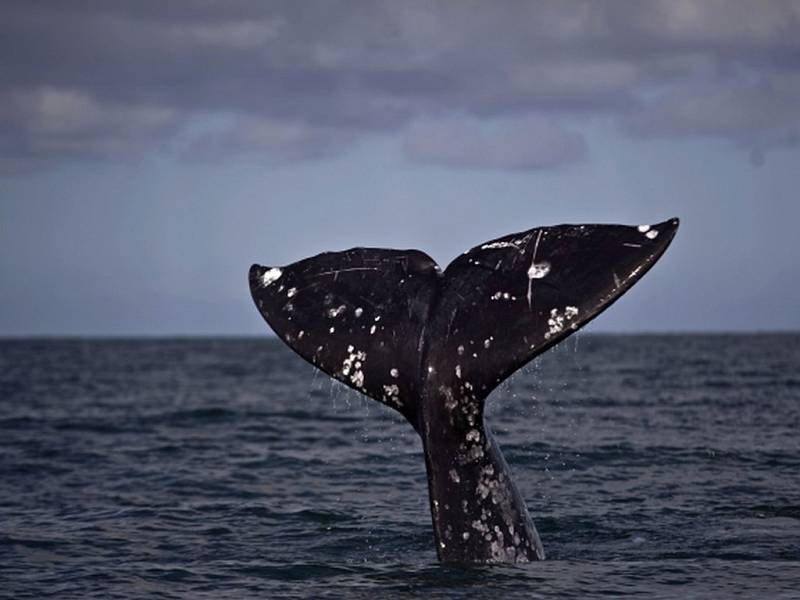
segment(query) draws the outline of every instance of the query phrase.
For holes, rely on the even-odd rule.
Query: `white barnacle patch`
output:
[[[652,229],[650,231],[646,232],[645,236],[649,239],[655,239],[658,235],[659,234],[658,230]]]
[[[359,388],[363,387],[364,381],[364,375],[362,370],[356,370],[351,377],[351,381],[355,386]]]
[[[384,394],[383,395],[383,400],[388,404],[393,404],[399,407],[401,404],[399,398],[399,387],[395,383],[390,385],[383,385]]]
[[[481,246],[481,249],[492,249],[509,248],[513,248],[519,250],[516,245],[510,242],[500,241],[496,242],[485,244]]]
[[[357,307],[354,312],[356,318],[358,318],[362,316],[363,312],[363,308],[359,307]]]
[[[451,412],[455,411],[458,407],[458,402],[453,393],[452,389],[447,386],[440,386],[439,391],[444,398],[444,405],[447,410]],[[452,417],[451,422],[452,424]]]
[[[331,334],[335,332],[335,327],[330,327],[329,332],[330,334],[331,332]]]
[[[295,296],[297,292],[297,288],[295,287],[291,287],[287,292],[287,297],[291,298],[291,297]]]
[[[362,370],[362,366],[366,359],[367,354],[363,351],[357,350],[350,344],[347,349],[348,355],[344,360],[342,366],[342,374],[345,378],[349,376],[351,382],[355,387],[359,388],[363,387],[364,381],[364,375]]]
[[[499,299],[508,300],[513,299],[517,299],[508,292],[497,291],[497,292],[489,298],[492,300],[501,300]]]
[[[480,432],[475,429],[473,429],[466,433],[466,440],[469,441],[475,442],[479,442],[481,438]]]
[[[578,308],[573,306],[566,306],[562,315],[557,308],[553,308],[550,312],[550,316],[547,322],[549,329],[544,336],[546,340],[564,330],[564,328],[579,312]]]
[[[490,338],[485,339],[483,344],[484,346],[484,348],[489,348],[493,339],[493,336],[488,337]]]
[[[377,328],[376,325],[372,325],[370,329],[370,334],[373,335],[376,331]]]
[[[459,475],[456,469],[450,469],[449,472],[449,476],[452,482],[459,484],[461,480]]]
[[[333,318],[335,318],[339,316],[346,310],[346,306],[344,305],[343,305],[338,306],[340,307],[332,308],[327,311],[328,317]]]
[[[494,492],[498,485],[497,480],[493,477],[494,473],[494,468],[491,464],[481,469],[476,488],[476,493],[480,498],[485,499]]]
[[[474,529],[481,533],[489,532],[489,527],[484,521],[480,520],[474,520],[471,524],[473,529]]]
[[[650,229],[650,225],[644,224],[638,226],[638,231],[642,233],[645,233],[649,231]]]
[[[263,273],[262,278],[262,286],[265,287],[271,284],[280,278],[282,274],[282,270],[279,268],[272,268]]]
[[[457,349],[457,351],[459,355],[463,355],[465,350],[465,349],[463,345],[459,345]]]
[[[390,371],[390,375],[394,378],[400,377],[399,376],[399,372],[397,368],[392,368]]]
[[[302,329],[298,334],[298,339],[302,339],[304,335],[305,332]]]
[[[530,267],[527,272],[529,279],[542,279],[549,273],[550,269],[550,263],[546,261],[532,263]]]
[[[462,372],[460,364],[455,366],[455,373],[457,377],[457,378],[461,379],[462,375]]]

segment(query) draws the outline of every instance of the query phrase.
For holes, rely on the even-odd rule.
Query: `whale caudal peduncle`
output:
[[[677,218],[654,225],[565,225],[537,228],[489,241],[457,257],[443,273],[432,259],[420,251],[362,248],[325,253],[282,267],[251,266],[249,277],[251,293],[259,311],[278,336],[302,357],[334,378],[403,414],[423,441],[436,548],[440,561],[461,563],[520,562],[544,559],[542,544],[500,450],[484,419],[484,401],[493,389],[516,370],[590,321],[629,289],[662,256],[678,229]]]

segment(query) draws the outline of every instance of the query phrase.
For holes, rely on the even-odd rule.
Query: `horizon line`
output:
[[[271,331],[263,334],[247,333],[62,333],[4,334],[0,332],[0,342],[17,341],[79,340],[92,341],[123,340],[169,340],[179,339],[186,340],[197,339],[257,339],[280,340],[278,336]],[[790,329],[710,329],[638,330],[616,330],[580,331],[575,333],[587,336],[699,336],[705,335],[714,336],[745,335],[749,336],[764,335],[800,335],[800,329]]]

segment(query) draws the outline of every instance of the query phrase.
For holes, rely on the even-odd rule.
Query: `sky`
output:
[[[0,336],[266,335],[267,328],[250,300],[246,274],[251,263],[283,265],[323,251],[368,246],[423,249],[443,266],[465,249],[503,234],[559,223],[654,223],[677,215],[682,225],[670,249],[649,274],[589,327],[595,332],[800,330],[800,2],[779,0],[478,2],[407,1],[247,2],[64,1],[45,3],[5,0],[0,28]]]

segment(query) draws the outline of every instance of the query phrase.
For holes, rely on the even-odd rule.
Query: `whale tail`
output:
[[[461,562],[530,560],[544,557],[536,532],[496,445],[483,422],[483,402],[490,392],[513,372],[596,317],[641,278],[665,251],[679,226],[676,218],[654,225],[565,225],[537,228],[491,240],[460,255],[442,272],[432,258],[419,251],[359,248],[338,252],[328,252],[282,267],[251,266],[249,276],[250,290],[258,309],[277,335],[303,358],[332,377],[402,413],[423,439],[439,558]]]

